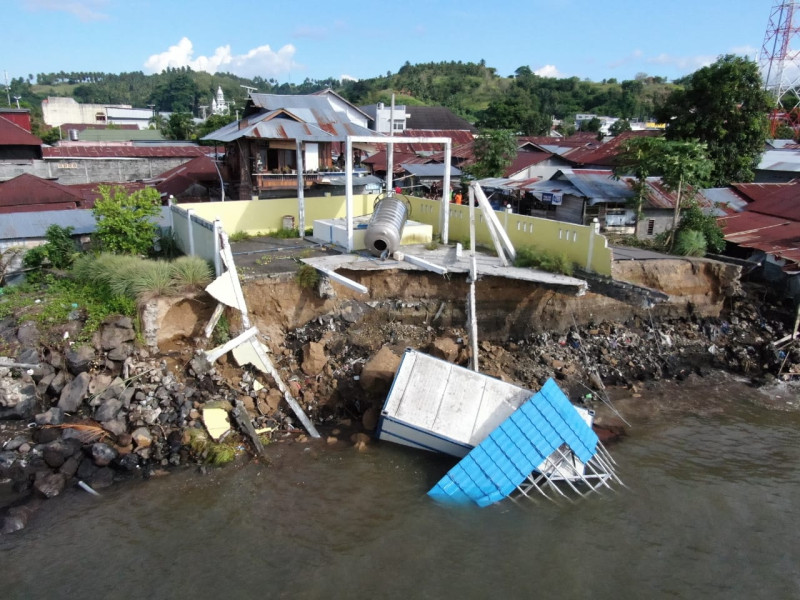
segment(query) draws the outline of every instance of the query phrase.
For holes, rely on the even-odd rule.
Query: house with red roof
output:
[[[727,205],[734,208],[717,218],[727,242],[726,254],[760,264],[759,275],[772,284],[784,287],[787,295],[800,299],[800,180],[787,183],[761,183],[735,184],[726,190]],[[723,197],[721,190],[713,190],[717,197]]]
[[[42,159],[42,141],[16,122],[12,121],[0,115],[0,161],[4,162],[23,163],[30,163],[35,160]]]
[[[32,212],[58,210],[67,210],[84,208],[84,196],[67,186],[28,174],[22,174],[8,181],[0,183],[0,213]]]

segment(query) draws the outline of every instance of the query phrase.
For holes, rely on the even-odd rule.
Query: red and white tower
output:
[[[790,111],[800,106],[800,2],[774,2],[767,27],[760,55],[761,67],[766,89],[773,94],[776,101],[776,109]]]

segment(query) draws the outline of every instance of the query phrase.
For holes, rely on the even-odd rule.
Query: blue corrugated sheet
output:
[[[539,392],[521,406],[444,476],[427,494],[436,499],[463,503],[474,502],[480,506],[486,506],[503,499],[513,492],[548,456],[565,443],[584,464],[596,454],[598,437],[581,417],[555,382],[550,378]]]

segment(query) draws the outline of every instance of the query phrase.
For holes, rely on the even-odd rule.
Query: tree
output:
[[[598,117],[592,117],[591,119],[581,126],[581,130],[584,131],[596,133],[599,133],[602,126],[602,123]]]
[[[697,70],[685,80],[685,89],[674,90],[656,112],[656,117],[667,124],[666,136],[671,140],[699,140],[707,145],[708,154],[713,162],[712,183],[718,187],[732,183],[753,181],[754,169],[762,152],[768,129],[767,114],[771,104],[769,95],[765,92],[757,64],[749,59],[733,55],[724,55],[710,66]]]
[[[474,153],[477,161],[467,169],[469,173],[478,179],[489,177],[500,177],[516,156],[517,152],[517,141],[513,132],[506,130],[481,130],[474,143]]]
[[[205,121],[198,126],[196,132],[198,138],[202,138],[210,133],[215,131],[236,120],[235,116],[212,114]],[[201,142],[212,144],[215,142]]]
[[[152,220],[160,211],[160,194],[155,188],[147,188],[135,191],[129,194],[122,187],[98,186],[101,197],[94,205],[93,214],[97,222],[95,237],[103,250],[118,254],[130,254],[135,255],[148,254],[152,249],[158,228]]]
[[[636,179],[635,189],[636,193],[634,200],[637,214],[637,220],[641,218],[641,209],[646,193],[646,177],[660,175],[663,183],[667,189],[676,193],[675,210],[673,220],[673,230],[677,228],[685,193],[690,197],[699,189],[706,185],[713,170],[713,163],[707,155],[705,145],[697,142],[672,141],[661,137],[639,137],[627,140],[624,144],[619,163],[614,169],[614,176],[618,178],[624,175],[633,175]]]
[[[624,132],[631,131],[632,129],[629,121],[625,119],[620,119],[611,124],[609,128],[609,133],[613,136],[617,136]]]
[[[173,140],[187,140],[192,139],[195,129],[192,114],[183,112],[176,112],[171,114],[169,118],[161,130],[162,134],[167,138]]]

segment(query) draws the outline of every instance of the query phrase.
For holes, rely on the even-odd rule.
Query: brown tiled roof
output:
[[[41,146],[42,142],[39,138],[33,135],[18,125],[0,116],[0,145],[9,146]]]

